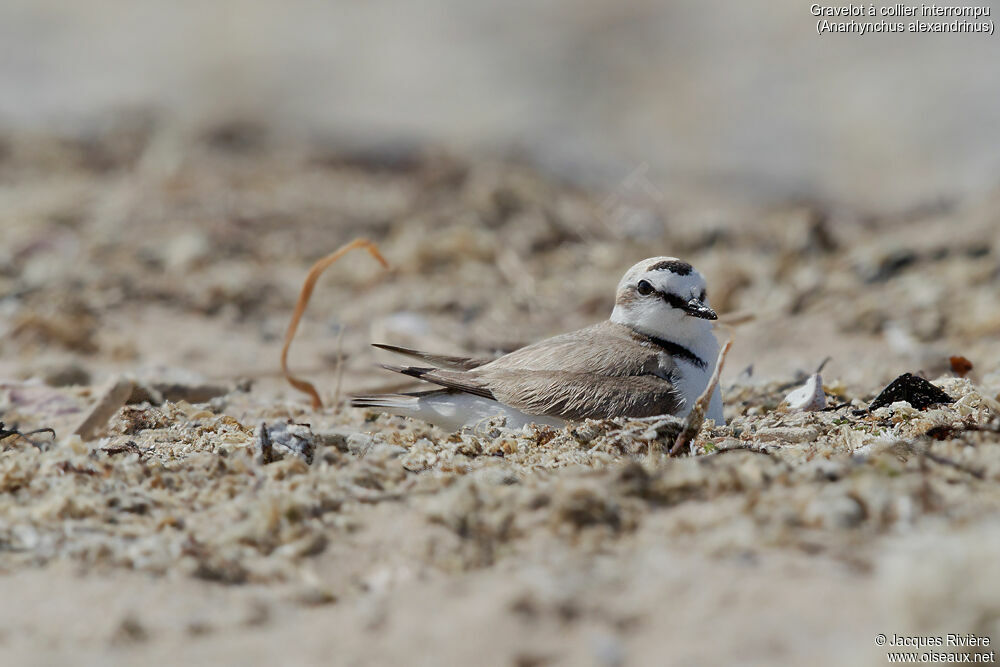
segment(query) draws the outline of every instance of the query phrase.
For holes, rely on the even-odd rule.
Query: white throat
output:
[[[639,333],[671,342],[684,347],[704,362],[704,367],[680,356],[675,356],[674,360],[680,373],[677,384],[685,402],[685,410],[677,416],[683,417],[690,409],[707,385],[716,363],[720,347],[716,338],[710,321],[676,313],[659,307],[645,307],[640,304],[631,304],[630,307],[615,306],[610,319],[614,322],[627,326]],[[705,416],[720,425],[725,423],[723,416],[721,391],[717,387]]]
[[[677,313],[676,311],[660,307],[656,304],[631,304],[628,308],[616,305],[610,317],[611,321],[627,326],[640,333],[672,342],[688,349],[706,362],[710,369],[714,366],[719,347],[710,321]]]

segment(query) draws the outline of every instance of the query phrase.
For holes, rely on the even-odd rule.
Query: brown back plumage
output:
[[[393,370],[449,388],[496,400],[529,414],[551,416],[571,420],[624,416],[639,417],[676,413],[681,409],[683,401],[674,386],[675,365],[669,355],[649,338],[635,332],[626,326],[607,321],[590,327],[550,338],[514,351],[493,361],[464,370],[417,367],[387,367]],[[433,357],[406,350],[408,354],[429,361]]]

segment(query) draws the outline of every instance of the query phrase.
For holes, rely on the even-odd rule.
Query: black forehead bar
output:
[[[686,262],[679,260],[665,260],[647,267],[647,271],[651,271],[666,270],[681,276],[689,275],[693,270],[693,266]]]

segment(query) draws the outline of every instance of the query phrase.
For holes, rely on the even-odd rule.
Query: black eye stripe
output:
[[[638,294],[642,296],[647,296],[653,294],[659,297],[666,303],[672,307],[686,311],[689,311],[689,300],[672,293],[663,292],[655,289],[652,284],[645,280],[640,280],[637,284],[635,289]],[[698,297],[698,301],[704,301],[706,295],[704,289]]]
[[[674,294],[668,293],[662,293],[661,296],[666,303],[672,307],[684,310],[687,308],[688,301]]]

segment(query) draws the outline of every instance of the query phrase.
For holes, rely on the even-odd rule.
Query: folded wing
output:
[[[455,363],[456,357],[444,357],[384,346],[380,347],[433,363],[448,359],[450,368],[384,366],[389,369],[451,389],[494,400],[532,415],[544,415],[573,420],[589,418],[638,417],[677,413],[683,406],[683,400],[672,380],[673,364],[661,351],[643,342],[623,326],[608,322],[545,340],[518,350],[490,362],[464,366]]]
[[[489,387],[497,400],[529,414],[556,416],[567,420],[598,419],[617,417],[642,417],[677,413],[684,402],[672,383],[654,375],[614,377],[556,371],[533,371],[518,374],[508,372],[494,377]]]

